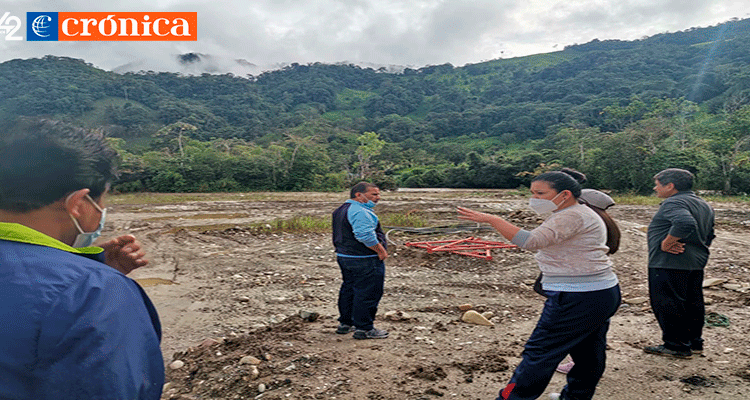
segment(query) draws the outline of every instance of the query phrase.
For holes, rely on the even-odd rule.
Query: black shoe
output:
[[[703,341],[697,342],[699,341],[693,341],[691,344],[691,350],[694,355],[702,355],[703,351]]]
[[[345,324],[340,324],[335,332],[337,334],[347,334],[353,332],[356,328],[353,326]]]
[[[353,336],[355,340],[356,339],[384,339],[390,335],[387,331],[374,328],[368,331],[362,330],[356,330]]]
[[[692,353],[693,352],[689,350],[685,351],[680,351],[672,350],[667,348],[663,345],[656,346],[646,347],[642,350],[649,354],[654,354],[658,355],[667,356],[680,359],[693,359]]]

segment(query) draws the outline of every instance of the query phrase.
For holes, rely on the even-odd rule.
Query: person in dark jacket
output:
[[[6,132],[0,143],[0,305],[0,399],[69,400],[91,399],[132,400],[159,400],[164,382],[164,365],[160,347],[161,328],[155,308],[139,285],[123,274],[147,263],[138,241],[131,235],[121,236],[95,248],[91,245],[103,228],[106,216],[105,199],[108,188],[114,177],[116,153],[109,147],[101,134],[52,121],[37,120],[20,122],[15,135]]]
[[[339,325],[335,333],[344,334],[352,332],[355,339],[383,339],[388,337],[388,332],[374,327],[374,321],[379,303],[383,294],[385,271],[384,260],[388,257],[386,240],[377,216],[372,210],[380,198],[380,190],[376,185],[366,182],[361,182],[352,187],[349,199],[332,213],[333,241],[343,280],[338,297]]]
[[[651,307],[662,331],[663,344],[643,348],[646,353],[689,359],[695,353],[703,353],[702,329],[705,311],[702,284],[709,255],[709,247],[714,237],[714,211],[707,203],[691,191],[693,184],[693,174],[683,169],[666,169],[655,175],[655,191],[658,197],[664,199],[649,225],[647,237],[649,255],[648,276]]]

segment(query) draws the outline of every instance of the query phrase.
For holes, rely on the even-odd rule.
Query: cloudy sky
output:
[[[407,0],[226,0],[222,1],[178,0],[102,0],[96,1],[0,0],[0,18],[6,12],[21,18],[25,27],[25,13],[31,11],[79,12],[84,11],[194,11],[198,13],[198,40],[194,42],[33,42],[4,40],[4,32],[0,26],[0,63],[15,58],[41,57],[48,54],[80,58],[100,68],[111,70],[127,65],[131,69],[178,71],[175,55],[192,52],[207,55],[218,70],[224,69],[237,73],[235,59],[242,59],[256,65],[255,69],[269,69],[284,63],[351,62],[362,65],[419,67],[447,63],[457,66],[499,58],[508,58],[560,50],[567,45],[605,39],[631,40],[660,33],[713,25],[732,19],[750,17],[747,0]]]

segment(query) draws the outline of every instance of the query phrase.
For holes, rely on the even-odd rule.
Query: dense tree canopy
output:
[[[527,183],[529,175],[552,166],[570,166],[586,172],[592,186],[624,191],[649,191],[653,174],[664,167],[683,167],[696,172],[701,188],[750,192],[750,20],[736,20],[715,26],[661,34],[635,41],[601,40],[566,47],[563,51],[456,67],[446,64],[392,73],[354,65],[296,64],[255,76],[213,75],[188,76],[172,73],[147,72],[119,74],[100,70],[82,60],[51,56],[39,59],[13,60],[0,64],[0,121],[8,123],[20,116],[56,118],[91,127],[105,127],[124,160],[118,190],[189,191],[247,190],[337,190],[356,179],[373,179],[388,187],[516,187]]]

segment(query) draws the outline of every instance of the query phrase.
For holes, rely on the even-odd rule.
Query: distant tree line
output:
[[[634,41],[596,41],[566,47],[564,51],[457,67],[447,64],[405,70],[397,74],[350,65],[296,64],[255,76],[214,75],[184,76],[179,74],[148,72],[118,74],[100,70],[82,60],[50,56],[39,59],[13,60],[0,64],[0,122],[9,122],[20,116],[49,117],[91,127],[103,126],[122,157],[122,172],[117,191],[161,191],[338,190],[361,178],[375,180],[382,186],[512,188],[527,184],[531,176],[542,170],[566,165],[588,173],[590,185],[620,191],[649,192],[654,172],[666,167],[683,167],[696,172],[701,187],[729,193],[750,192],[750,142],[750,20],[734,20],[717,26],[663,34]]]

